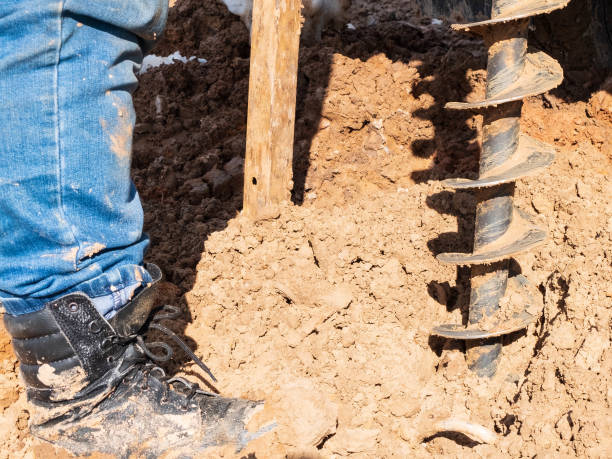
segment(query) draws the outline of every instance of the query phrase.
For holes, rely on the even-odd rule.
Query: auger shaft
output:
[[[487,74],[486,97],[490,98],[502,91],[518,80],[522,74],[525,64],[525,59],[527,48],[527,38],[528,20],[521,20],[513,23],[506,23],[487,27],[483,37],[485,44],[488,48]]]
[[[483,117],[483,142],[479,166],[479,175],[484,176],[490,173],[500,166],[507,162],[517,150],[520,136],[520,120],[522,105],[521,101],[505,104],[499,107],[492,107],[487,110]]]
[[[512,220],[513,212],[513,184],[506,184],[491,188],[486,188],[479,190],[476,212],[476,219],[474,243],[474,249],[477,250],[492,243],[501,236],[505,234]],[[504,296],[506,291],[508,278],[508,259],[488,265],[474,265],[471,270],[471,288],[468,320],[470,324],[476,325],[486,319],[486,316],[493,316],[499,309],[499,302]],[[495,372],[497,365],[497,360],[501,351],[501,341],[499,337],[467,344],[467,353],[468,367],[481,376],[492,376]]]
[[[486,96],[490,97],[519,79],[524,68],[527,45],[526,34],[528,22],[524,20],[512,25],[497,26],[501,31],[491,27],[491,33],[485,34],[485,42],[489,44],[488,51]],[[515,153],[518,147],[520,131],[521,100],[493,108],[489,108],[483,115],[483,144],[479,164],[479,175],[483,176],[507,162]],[[514,183],[508,183],[489,188],[482,188],[477,191],[477,201],[474,240],[474,252],[484,250],[507,232],[512,221],[514,210],[513,200]],[[488,265],[476,265],[471,268],[471,288],[468,320],[471,325],[475,325],[500,311],[499,303],[506,293],[508,278],[508,259]],[[482,377],[491,377],[495,374],[502,346],[500,337],[466,343],[468,367]]]
[[[434,328],[432,333],[449,338],[466,340],[468,366],[480,376],[491,377],[495,374],[502,347],[501,336],[524,328],[535,319],[527,310],[535,300],[526,278],[520,274],[509,278],[509,259],[515,254],[532,248],[545,241],[545,232],[534,225],[527,214],[515,208],[513,201],[515,180],[542,170],[553,162],[554,148],[520,133],[520,121],[523,98],[545,92],[557,86],[562,80],[562,71],[556,61],[543,53],[527,54],[528,17],[564,7],[569,0],[493,0],[491,20],[462,25],[453,25],[455,29],[480,33],[488,49],[486,94],[484,99],[476,102],[450,102],[445,107],[453,109],[483,109],[483,137],[478,180],[450,179],[445,181],[445,185],[458,189],[475,189],[477,202],[473,254],[449,253],[437,255],[440,261],[462,265],[471,265],[471,288],[467,329],[457,325],[442,325]],[[500,313],[500,301],[509,294],[509,290],[520,292],[523,310],[508,317]]]
[[[495,314],[499,309],[499,302],[504,295],[507,287],[508,277],[508,260],[488,265],[480,265],[472,267],[471,274],[471,286],[468,322],[473,325],[480,323],[488,316]],[[482,377],[490,377],[495,374],[499,357],[502,350],[501,337],[492,338],[466,342],[466,350],[468,367]]]

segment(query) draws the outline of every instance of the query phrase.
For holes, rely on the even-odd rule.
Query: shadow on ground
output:
[[[160,265],[170,283],[164,285],[164,300],[185,305],[181,296],[192,289],[198,264],[208,235],[223,230],[242,208],[242,172],[245,143],[249,61],[249,37],[244,25],[217,0],[205,6],[195,0],[182,0],[171,11],[166,37],[154,52],[167,56],[178,49],[186,56],[206,57],[206,66],[195,61],[155,69],[141,77],[141,86],[135,97],[138,119],[135,134],[133,176],[144,202],[145,228],[151,235],[152,245],[147,259]],[[294,179],[293,202],[301,205],[308,190],[307,175],[312,166],[311,153],[312,142],[319,129],[324,101],[328,91],[333,60],[336,54],[364,61],[381,54],[393,61],[414,65],[420,77],[412,89],[415,98],[427,93],[434,99],[433,105],[413,112],[413,118],[430,121],[434,129],[431,138],[415,140],[407,146],[415,157],[432,159],[428,169],[411,171],[411,179],[417,183],[454,177],[469,177],[476,174],[479,148],[478,126],[471,113],[444,110],[445,102],[464,100],[481,74],[486,62],[486,53],[479,39],[449,32],[446,25],[431,26],[431,19],[419,17],[414,10],[368,13],[377,6],[356,0],[347,18],[355,27],[325,31],[322,41],[312,46],[301,45],[298,81],[297,109],[293,169]],[[566,101],[586,100],[606,75],[591,66],[577,46],[563,44],[580,40],[566,32],[563,41],[556,40],[561,32],[540,24],[532,34],[532,45],[542,45],[563,63],[569,63],[566,82],[552,94]],[[468,194],[446,191],[429,197],[426,204],[437,211],[458,216],[458,233],[442,234],[427,244],[433,255],[449,250],[469,251],[473,233],[474,204]],[[580,0],[575,0],[575,9],[558,13],[561,23],[573,20],[575,14],[585,14]],[[466,300],[450,290],[447,308],[461,308],[466,316]],[[469,269],[459,268],[455,282],[469,292]],[[182,333],[189,318],[189,312],[185,306],[185,320],[176,324],[175,331]],[[435,299],[438,291],[435,286],[424,286]],[[364,114],[364,127],[370,122]]]

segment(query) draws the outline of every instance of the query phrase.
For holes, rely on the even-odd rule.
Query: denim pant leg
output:
[[[40,309],[47,302],[72,291],[81,291],[93,298],[105,296],[136,283],[146,284],[152,279],[141,264],[149,239],[142,233],[143,213],[138,194],[130,178],[132,134],[135,117],[131,95],[137,84],[135,73],[141,63],[143,51],[161,35],[167,15],[167,0],[2,0],[0,4],[0,301],[9,314],[22,314]]]

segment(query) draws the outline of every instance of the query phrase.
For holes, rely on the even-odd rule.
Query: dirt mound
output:
[[[612,309],[612,186],[610,182],[612,125],[608,83],[582,101],[567,86],[525,102],[523,128],[527,134],[560,147],[556,162],[544,173],[517,183],[517,204],[549,229],[549,241],[538,250],[519,256],[513,265],[536,285],[543,302],[537,321],[526,330],[506,337],[501,367],[492,381],[479,381],[466,369],[463,344],[430,337],[433,325],[464,321],[469,295],[469,270],[437,263],[435,253],[471,250],[475,204],[470,193],[445,191],[438,182],[446,177],[472,177],[478,165],[480,116],[443,110],[445,102],[474,97],[483,91],[485,54],[481,41],[451,32],[393,1],[376,2],[354,1],[348,17],[352,27],[326,31],[320,44],[301,47],[294,166],[294,206],[284,207],[279,218],[253,224],[240,217],[249,63],[249,35],[240,20],[228,14],[221,3],[180,0],[172,10],[166,38],[154,52],[165,55],[176,51],[206,59],[156,68],[143,75],[136,97],[137,119],[133,176],[144,202],[146,227],[153,241],[149,257],[165,271],[164,300],[184,303],[192,321],[177,324],[216,374],[222,394],[266,399],[281,425],[268,444],[255,451],[258,457],[274,457],[284,452],[310,457],[498,457],[605,457],[611,449],[612,385],[611,313]],[[15,457],[31,450],[24,429],[27,418],[23,397],[11,388],[0,408],[18,414],[4,422],[1,457]],[[428,434],[434,419],[450,416],[473,421],[497,433],[496,445],[479,444],[459,434]],[[15,387],[15,360],[4,352],[6,385]]]

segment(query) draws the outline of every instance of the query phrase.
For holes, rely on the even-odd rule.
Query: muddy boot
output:
[[[40,311],[18,316],[5,315],[5,326],[13,338],[13,346],[21,364],[21,373],[27,387],[27,394],[31,407],[31,431],[37,437],[81,456],[99,452],[123,458],[132,457],[202,457],[213,447],[230,447],[238,453],[250,441],[273,429],[273,423],[251,434],[245,427],[254,413],[264,406],[259,402],[226,398],[201,390],[198,385],[181,378],[170,378],[153,362],[169,360],[173,352],[166,343],[144,343],[143,333],[151,327],[167,334],[176,341],[207,371],[205,366],[174,333],[158,322],[176,315],[178,309],[164,309],[151,320],[154,301],[153,287],[147,287],[109,321],[100,315],[88,297],[79,293],[70,294],[49,303]],[[157,267],[149,265],[148,269],[158,282],[161,276]]]

